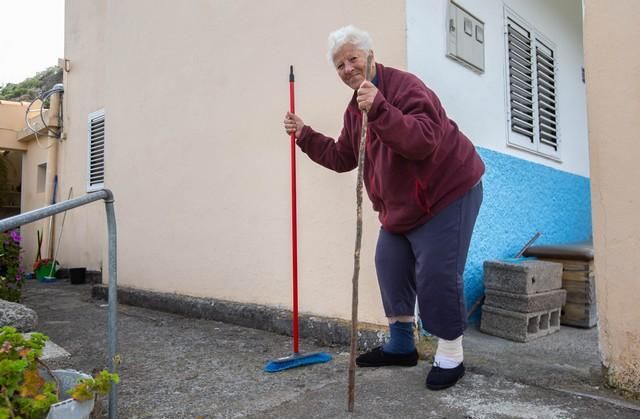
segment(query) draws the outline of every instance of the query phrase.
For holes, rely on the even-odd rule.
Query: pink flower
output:
[[[18,230],[12,230],[10,233],[11,237],[15,243],[20,243],[21,239],[20,232],[19,234]]]

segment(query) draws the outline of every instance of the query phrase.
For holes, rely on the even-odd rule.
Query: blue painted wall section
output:
[[[483,148],[477,148],[486,165],[486,172],[483,179],[484,199],[476,224],[465,271],[465,295],[468,309],[483,294],[483,261],[491,259],[511,258],[539,231],[542,235],[534,244],[560,244],[588,240],[592,235],[590,184],[589,179]],[[479,314],[475,313],[474,320],[479,319]]]

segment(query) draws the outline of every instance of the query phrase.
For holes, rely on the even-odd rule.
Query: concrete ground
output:
[[[119,371],[121,379],[118,408],[120,418],[349,418],[640,418],[640,403],[623,399],[602,385],[597,350],[597,331],[562,327],[560,332],[528,343],[517,343],[486,335],[470,327],[465,336],[465,363],[468,373],[455,387],[439,392],[428,391],[423,384],[430,364],[424,361],[411,368],[361,369],[357,371],[355,413],[349,414],[346,410],[348,347],[317,347],[312,340],[301,341],[303,352],[326,351],[335,358],[331,362],[271,374],[261,371],[267,361],[290,353],[290,337],[208,320],[195,319],[121,304],[119,308],[119,352],[124,360]],[[29,281],[24,292],[26,305],[36,310],[39,317],[39,330],[70,353],[70,357],[49,361],[52,367],[74,368],[87,372],[106,366],[106,302],[91,299],[91,285],[71,285],[64,281],[46,284]]]

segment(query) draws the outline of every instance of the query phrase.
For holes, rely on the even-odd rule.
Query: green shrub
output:
[[[38,370],[38,359],[41,355],[45,343],[48,338],[41,333],[34,333],[27,339],[13,327],[1,327],[0,332],[0,418],[20,417],[25,418],[40,418],[47,414],[51,405],[57,402],[56,387],[54,382],[45,382]]]
[[[24,272],[21,266],[21,251],[20,244],[21,238],[18,230],[14,230],[6,233],[0,233],[0,298],[8,301],[17,302],[21,301],[22,288],[24,281]]]

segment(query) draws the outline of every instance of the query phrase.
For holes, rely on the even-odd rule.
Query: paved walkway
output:
[[[353,415],[346,413],[346,390],[348,347],[318,347],[308,340],[301,343],[302,351],[322,350],[333,354],[334,361],[273,374],[261,371],[268,360],[289,354],[291,338],[262,331],[212,321],[193,319],[157,311],[121,305],[119,309],[119,351],[123,358],[119,391],[119,417],[128,418],[328,418],[640,418],[640,403],[623,400],[610,390],[602,388],[600,381],[596,330],[585,330],[563,327],[559,333],[525,344],[516,343],[485,335],[471,328],[465,336],[465,362],[469,371],[457,386],[447,390],[433,393],[424,387],[424,378],[430,366],[426,361],[413,368],[359,369],[356,380],[356,407]],[[53,367],[70,367],[89,372],[106,366],[106,303],[90,298],[90,285],[70,285],[62,281],[46,285],[31,280],[25,290],[25,304],[37,311],[39,318],[39,329],[71,354],[69,358],[52,361]]]

